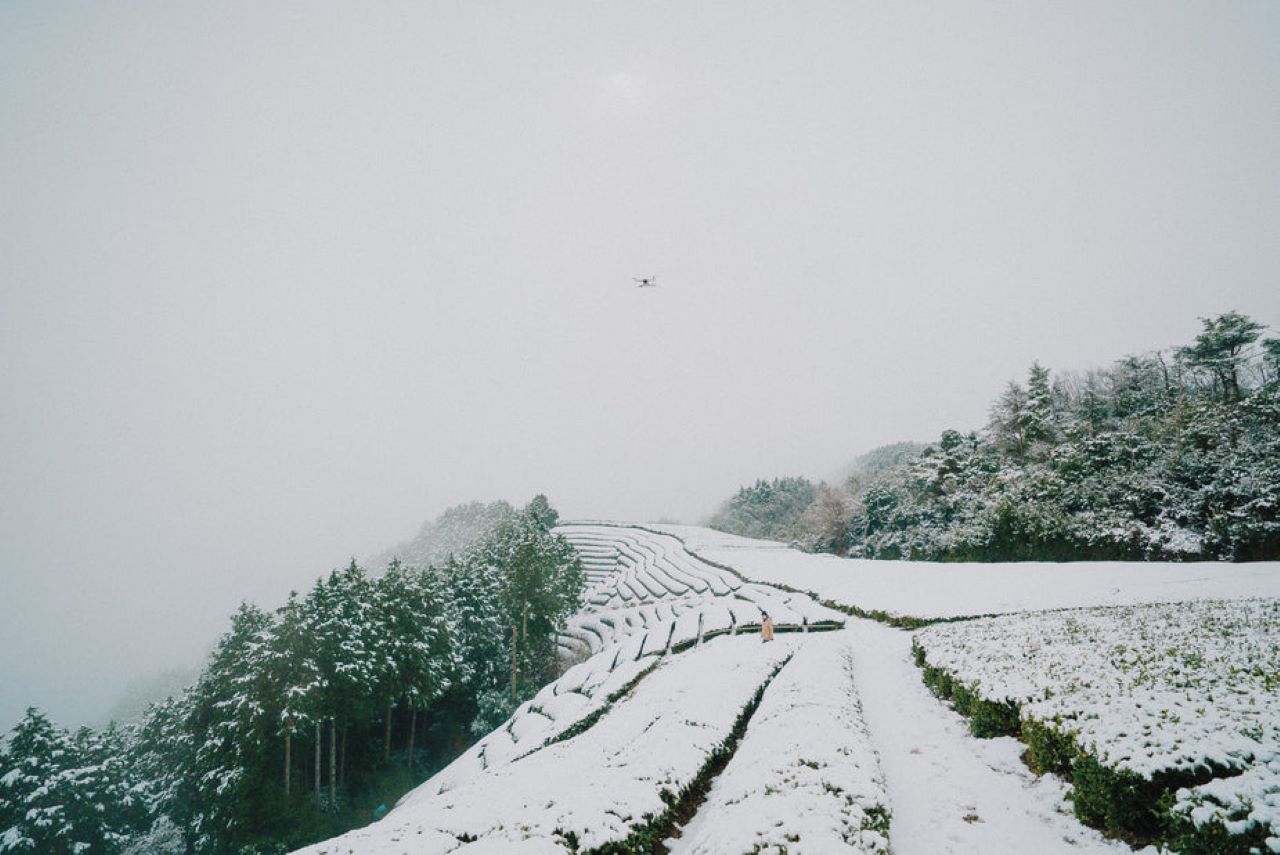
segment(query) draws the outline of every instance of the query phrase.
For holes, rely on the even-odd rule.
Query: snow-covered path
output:
[[[1110,841],[1076,821],[1064,796],[1068,786],[1052,776],[1036,777],[1019,759],[1024,746],[1013,738],[977,739],[970,735],[965,720],[931,695],[912,659],[910,633],[851,617],[845,630],[853,639],[855,681],[862,700],[865,720],[880,759],[892,810],[890,841],[894,855],[934,855],[938,853],[1055,853],[1131,852],[1128,846]]]

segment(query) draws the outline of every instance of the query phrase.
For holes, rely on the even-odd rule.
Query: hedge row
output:
[[[1028,746],[1023,759],[1036,774],[1054,773],[1071,782],[1075,817],[1085,824],[1137,847],[1156,843],[1174,852],[1196,855],[1244,855],[1263,850],[1268,831],[1259,825],[1243,834],[1232,834],[1218,821],[1196,827],[1186,815],[1172,812],[1177,789],[1205,784],[1211,779],[1238,775],[1245,770],[1205,763],[1196,770],[1166,770],[1147,778],[1130,771],[1110,767],[1078,743],[1060,722],[1048,722],[1022,717],[1020,704],[1014,700],[993,701],[982,697],[975,686],[963,682],[944,669],[928,664],[925,650],[913,641],[913,652],[925,683],[932,692],[969,719],[970,730],[976,737],[1015,736]]]

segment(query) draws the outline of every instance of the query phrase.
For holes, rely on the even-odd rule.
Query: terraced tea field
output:
[[[1280,643],[1279,567],[1119,566],[935,565],[837,560],[697,528],[574,522],[556,529],[579,551],[589,582],[586,606],[568,622],[558,643],[567,669],[495,730],[406,797],[381,822],[301,851],[314,855],[667,852],[709,855],[854,852],[922,855],[926,853],[1125,852],[1154,839],[1185,852],[1280,851],[1275,835]],[[762,645],[758,627],[766,610],[780,633],[774,643]]]

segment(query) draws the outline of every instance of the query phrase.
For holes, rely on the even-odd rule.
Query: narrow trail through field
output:
[[[855,682],[863,704],[865,720],[879,755],[892,809],[890,840],[894,855],[920,855],[942,853],[1055,853],[1132,852],[1128,846],[1108,840],[1075,820],[1065,796],[1067,785],[1051,776],[1037,778],[1019,759],[1024,746],[1014,738],[978,739],[970,736],[965,720],[931,695],[911,657],[911,633],[850,617],[847,631],[853,638]]]

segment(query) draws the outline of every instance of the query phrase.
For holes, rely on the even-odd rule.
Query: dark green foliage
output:
[[[1011,700],[994,701],[983,698],[974,687],[957,681],[947,670],[931,666],[927,663],[923,649],[913,644],[913,654],[917,663],[921,668],[924,682],[940,699],[948,701],[956,711],[967,718],[971,732],[977,737],[984,738],[1007,735],[1019,736],[1021,726],[1019,705]]]
[[[1167,770],[1156,773],[1149,779],[1128,771],[1110,768],[1088,752],[1079,751],[1072,766],[1073,794],[1076,816],[1084,822],[1137,846],[1155,842],[1172,844],[1175,834],[1187,841],[1198,839],[1204,844],[1225,833],[1225,829],[1206,828],[1202,834],[1188,828],[1183,819],[1171,812],[1177,790],[1203,784],[1213,779],[1238,775],[1244,770],[1213,765],[1201,766],[1194,770]],[[1174,851],[1237,851],[1231,848],[1222,849],[1184,850],[1174,845]]]
[[[1256,341],[1264,326],[1236,312],[1228,312],[1213,319],[1203,319],[1204,328],[1191,346],[1180,348],[1177,354],[1190,365],[1209,372],[1219,387],[1224,401],[1239,401],[1241,396],[1239,374],[1247,363],[1246,349]]]
[[[989,738],[999,736],[1017,736],[1020,731],[1020,706],[1011,700],[993,701],[980,697],[971,687],[957,687],[954,698],[957,709],[960,709],[960,696],[962,692],[968,696],[964,702],[967,708],[961,712],[969,718],[971,733],[980,738]]]
[[[1178,814],[1171,814],[1168,820],[1166,833],[1164,837],[1165,844],[1170,850],[1187,855],[1248,855],[1269,851],[1265,841],[1272,833],[1266,824],[1260,823],[1242,834],[1231,834],[1221,821],[1215,820],[1196,827],[1189,817]]]
[[[526,509],[526,513],[539,527],[548,532],[558,524],[559,514],[550,504],[546,496],[538,493],[530,502]]]
[[[53,725],[42,713],[32,707],[10,733],[8,752],[0,755],[0,852],[70,855],[83,851],[117,854],[132,835],[145,829],[150,823],[145,806],[132,789],[123,748],[125,734],[113,727],[98,734],[84,727],[73,735]]]
[[[1134,773],[1105,766],[1087,752],[1077,757],[1073,765],[1073,802],[1076,816],[1083,822],[1132,843],[1143,844],[1153,841],[1159,837],[1170,802],[1171,789],[1159,778],[1147,779]]]
[[[887,807],[877,804],[865,809],[866,817],[862,825],[863,829],[879,832],[887,837],[890,830],[891,812]]]
[[[1070,778],[1072,760],[1079,752],[1071,735],[1063,732],[1048,724],[1029,718],[1022,720],[1020,738],[1028,746],[1025,759],[1030,768],[1038,774],[1053,773]]]

